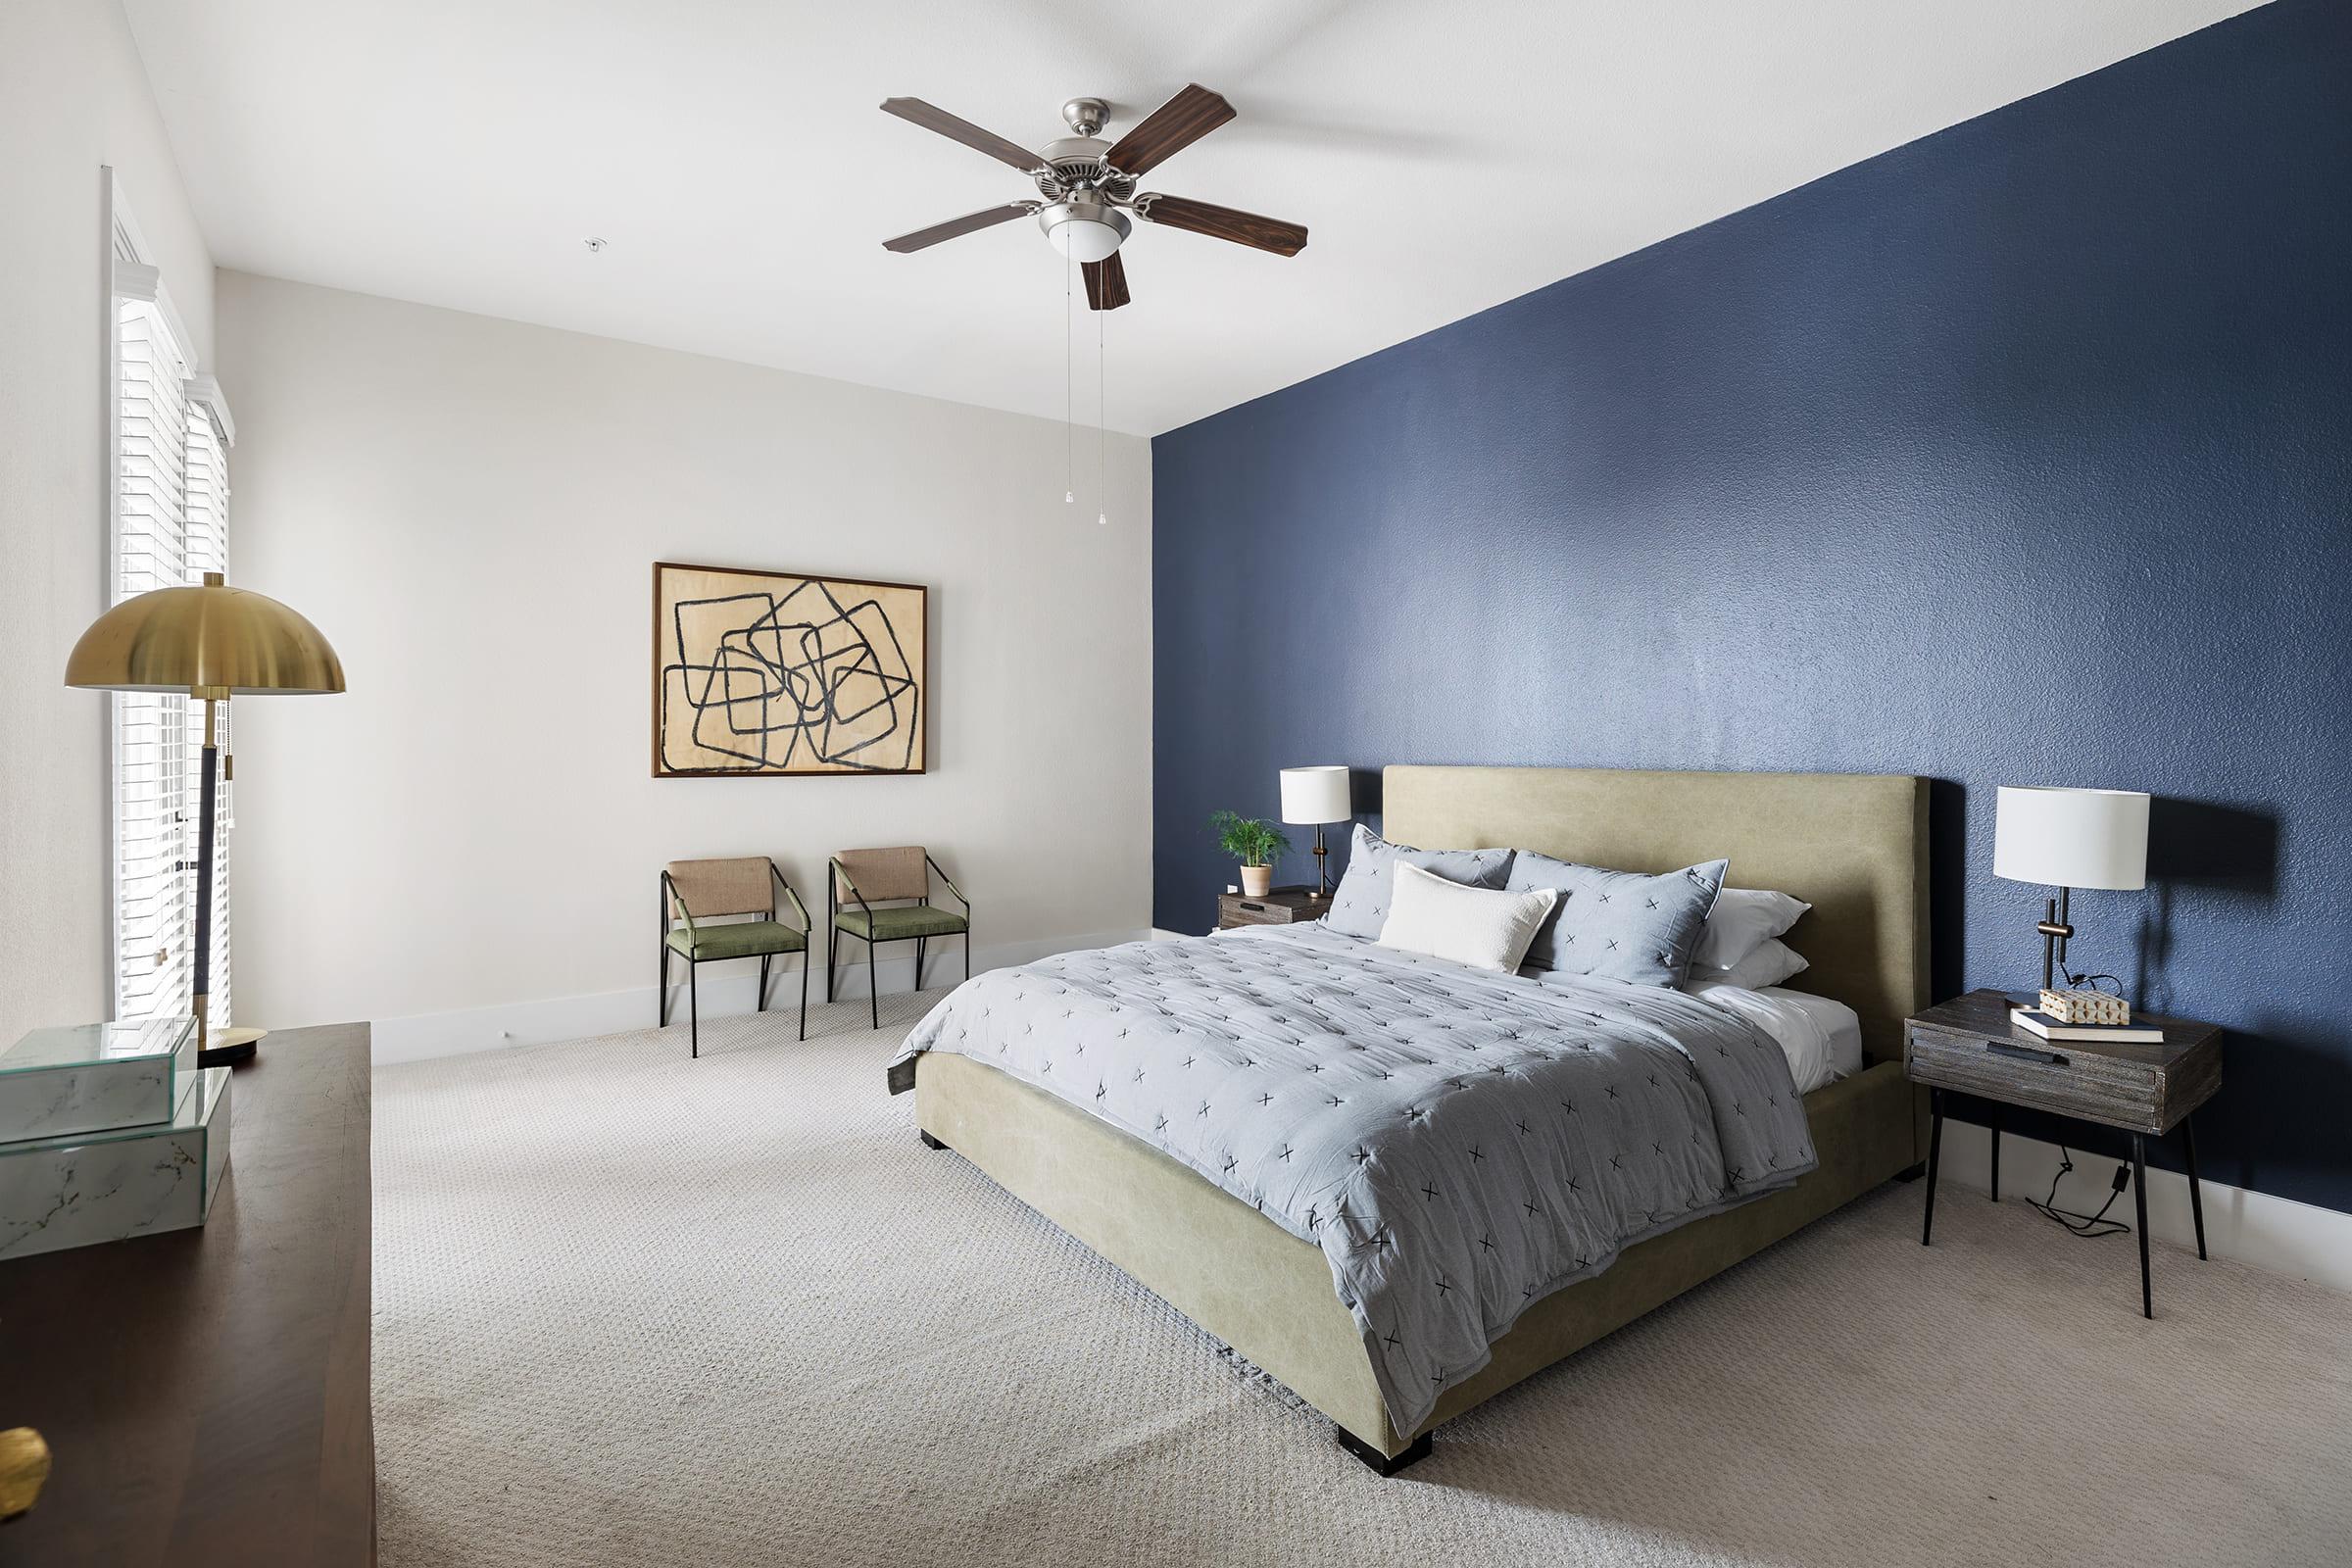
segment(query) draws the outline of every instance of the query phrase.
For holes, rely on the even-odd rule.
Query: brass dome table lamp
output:
[[[226,587],[221,573],[206,572],[201,586],[167,587],[138,595],[106,612],[86,629],[69,656],[65,683],[72,688],[184,694],[205,704],[192,989],[200,1066],[234,1064],[252,1057],[257,1047],[251,1038],[213,1049],[208,1039],[209,975],[218,779],[217,705],[237,696],[343,693],[346,687],[339,659],[322,634],[299,612],[264,595]]]

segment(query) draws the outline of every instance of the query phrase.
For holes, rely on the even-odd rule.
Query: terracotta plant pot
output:
[[[1257,865],[1244,865],[1239,868],[1244,895],[1252,898],[1266,897],[1270,889],[1272,870],[1271,866]]]

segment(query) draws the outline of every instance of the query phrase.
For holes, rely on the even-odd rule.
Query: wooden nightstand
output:
[[[1905,1062],[1911,1080],[1930,1087],[1933,1112],[1922,1243],[1930,1244],[1946,1090],[2129,1131],[2139,1248],[2143,1315],[2152,1317],[2145,1186],[2144,1139],[2182,1130],[2198,1256],[2207,1256],[2191,1114],[2220,1088],[2223,1032],[2212,1024],[2139,1013],[2132,1020],[2163,1028],[2163,1042],[2138,1044],[2048,1040],[2011,1023],[2007,998],[1999,992],[1981,989],[1932,1007],[1906,1021]],[[1997,1114],[1991,1135],[1991,1195],[1998,1200],[1999,1130]]]
[[[1274,888],[1265,897],[1255,899],[1240,894],[1222,894],[1219,899],[1217,930],[1253,925],[1305,923],[1320,919],[1330,908],[1330,898],[1316,896],[1313,890],[1305,887]]]

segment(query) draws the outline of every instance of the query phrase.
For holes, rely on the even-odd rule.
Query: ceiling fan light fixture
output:
[[[1125,214],[1102,202],[1076,197],[1043,207],[1038,214],[1039,223],[1058,252],[1081,264],[1099,263],[1110,257],[1130,233],[1132,225]]]
[[[1054,248],[1072,263],[1084,264],[1089,309],[1097,313],[1120,309],[1133,301],[1119,254],[1136,219],[1286,257],[1296,255],[1308,241],[1305,226],[1195,200],[1137,190],[1140,177],[1236,117],[1225,98],[1196,83],[1189,84],[1111,143],[1101,138],[1110,108],[1102,99],[1075,98],[1063,105],[1063,119],[1074,133],[1032,150],[918,99],[893,96],[879,106],[886,113],[989,156],[1022,172],[1042,200],[1014,200],[885,240],[882,246],[896,255],[919,252],[943,242],[1033,215]]]

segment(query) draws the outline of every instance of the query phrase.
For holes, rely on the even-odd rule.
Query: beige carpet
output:
[[[875,1035],[861,1004],[817,1011],[806,1046],[777,1018],[713,1020],[693,1062],[681,1028],[386,1068],[376,1075],[374,1378],[383,1562],[393,1568],[445,1564],[2342,1564],[2352,1560],[2352,1298],[2236,1266],[2160,1250],[2155,1323],[2136,1316],[2132,1242],[2072,1240],[2024,1207],[1949,1189],[1934,1250],[1917,1246],[1918,1187],[1887,1188],[1441,1431],[1433,1458],[1385,1483],[1334,1446],[1328,1427],[955,1157],[916,1145],[908,1101],[884,1096],[883,1065],[923,1002],[900,997]]]

